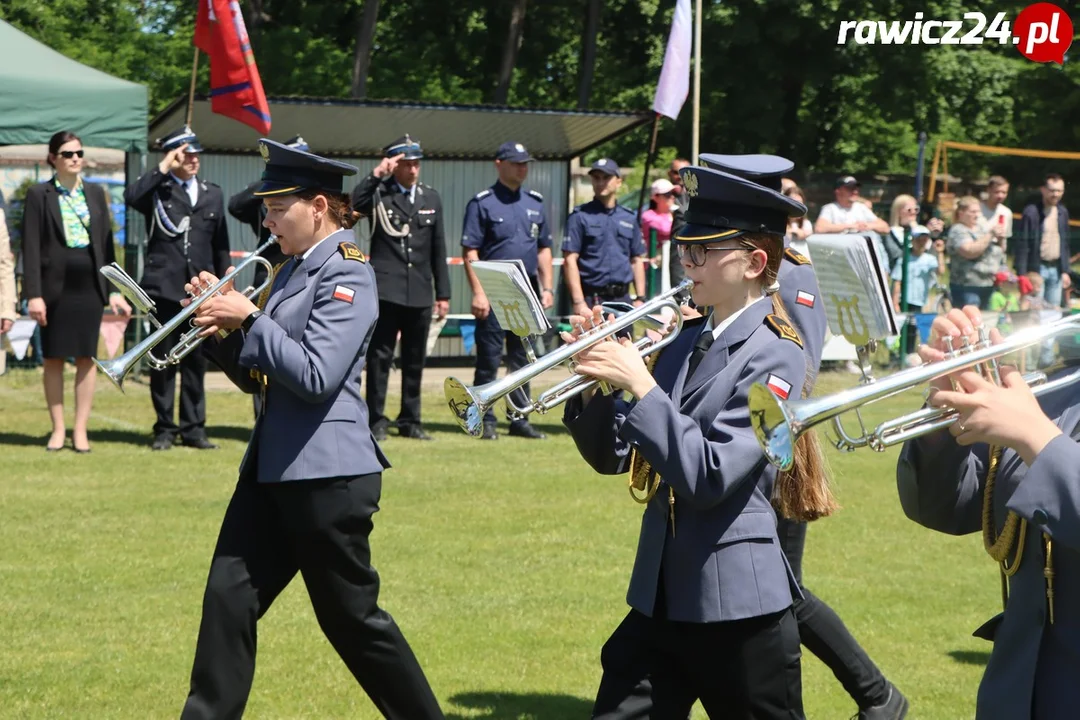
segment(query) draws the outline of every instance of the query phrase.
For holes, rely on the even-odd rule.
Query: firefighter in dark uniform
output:
[[[497,149],[495,163],[499,180],[491,187],[478,193],[466,206],[462,243],[467,276],[473,293],[472,312],[476,320],[475,340],[477,357],[474,384],[479,385],[495,380],[501,360],[505,341],[508,368],[514,370],[527,364],[526,354],[520,338],[501,327],[479,282],[469,264],[475,260],[521,260],[545,309],[553,305],[551,238],[541,193],[523,187],[532,158],[522,143],[506,142]],[[511,419],[510,435],[532,439],[542,439],[547,436],[533,428],[525,419]],[[497,439],[495,415],[491,408],[484,416],[482,439]],[[518,404],[524,405],[530,388],[526,384],[515,398]]]
[[[622,184],[620,168],[612,159],[602,158],[593,164],[589,173],[594,191],[594,200],[575,208],[569,217],[562,249],[564,257],[564,276],[571,296],[573,314],[589,316],[594,305],[612,301],[641,303],[645,294],[644,246],[636,214],[617,203],[617,195]]]
[[[250,184],[242,191],[232,196],[228,203],[228,211],[231,216],[244,223],[250,225],[257,239],[256,248],[264,245],[270,237],[270,231],[262,224],[265,217],[264,202],[254,194],[263,182],[259,180]],[[261,255],[275,267],[287,259],[281,250],[279,245],[275,243],[263,251]],[[309,144],[298,134],[286,141],[285,146],[305,152],[310,152]],[[257,287],[264,282],[268,273],[267,269],[259,263],[254,269],[253,286]],[[259,417],[261,405],[261,394],[252,393],[254,416]]]
[[[400,436],[422,440],[434,439],[421,427],[421,388],[429,331],[433,314],[442,320],[449,311],[450,289],[441,200],[436,190],[418,181],[423,153],[419,142],[406,135],[387,146],[381,163],[352,190],[351,199],[354,210],[369,217],[371,222],[370,260],[375,276],[379,299],[379,318],[368,350],[366,396],[371,429],[377,440],[385,440],[390,422],[384,413],[389,376],[399,333],[401,338],[402,401],[396,424]]]
[[[198,177],[202,148],[195,133],[186,127],[167,135],[158,142],[165,154],[158,165],[125,189],[125,202],[145,217],[147,237],[144,272],[140,284],[156,306],[155,317],[163,323],[181,311],[180,301],[187,297],[184,284],[204,270],[223,276],[231,263],[223,194],[219,186]],[[150,372],[151,397],[157,417],[154,427],[153,450],[170,449],[178,436],[182,444],[200,449],[217,448],[206,436],[204,380],[207,360],[200,351],[188,353],[179,365],[181,379],[179,425],[174,420],[176,365]],[[187,327],[181,327],[154,349],[162,357],[171,350]]]

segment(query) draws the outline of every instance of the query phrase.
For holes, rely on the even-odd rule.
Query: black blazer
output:
[[[419,183],[415,191],[415,201],[411,206],[392,175],[380,179],[369,173],[351,192],[352,209],[370,218],[375,214],[375,198],[386,208],[392,227],[397,231],[408,222],[411,231],[407,236],[398,238],[388,235],[379,223],[375,222],[370,241],[369,261],[374,270],[379,300],[409,307],[432,306],[435,299],[446,300],[450,299],[450,287],[443,222],[443,211],[439,194],[429,186]]]
[[[50,180],[30,187],[25,200],[22,233],[23,281],[21,294],[24,299],[42,297],[48,306],[62,295],[64,284],[66,237],[61,213],[59,194],[51,177]],[[96,270],[115,261],[114,236],[105,188],[94,184],[84,183],[84,192],[90,213],[90,254]],[[95,285],[103,305],[107,303],[111,290],[106,279],[98,272]]]

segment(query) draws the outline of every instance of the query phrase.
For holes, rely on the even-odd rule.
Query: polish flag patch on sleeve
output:
[[[815,295],[805,291],[799,290],[796,297],[795,302],[806,307],[813,308],[816,300]]]
[[[353,289],[340,285],[336,285],[332,296],[333,299],[343,301],[352,305],[355,293]]]
[[[766,385],[773,393],[782,399],[788,399],[792,385],[775,374],[770,373],[767,378]]]

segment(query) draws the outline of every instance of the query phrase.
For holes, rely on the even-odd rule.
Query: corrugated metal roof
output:
[[[371,101],[336,98],[274,97],[268,99],[272,117],[272,139],[283,140],[301,134],[319,155],[380,156],[384,146],[406,132],[422,143],[427,158],[491,159],[499,143],[510,140],[523,143],[535,158],[568,160],[651,120],[649,112],[582,111],[475,105],[442,105],[403,101]],[[205,149],[220,152],[252,152],[259,137],[257,131],[225,116],[212,114],[209,101],[200,97],[194,104],[192,126]],[[175,101],[152,121],[148,132],[151,148],[161,136],[183,125],[186,113],[186,96]]]

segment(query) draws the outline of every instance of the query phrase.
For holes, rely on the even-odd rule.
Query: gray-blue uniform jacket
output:
[[[781,611],[790,606],[798,590],[776,535],[777,518],[770,501],[777,470],[766,462],[749,423],[748,392],[754,382],[766,383],[778,392],[799,394],[806,370],[804,353],[790,323],[785,325],[794,340],[782,338],[768,297],[748,306],[711,346],[688,383],[688,359],[706,321],[702,319],[687,321],[678,337],[660,355],[653,370],[658,386],[636,403],[597,393],[583,409],[580,397],[567,401],[564,419],[583,458],[601,475],[628,472],[632,448],[651,464],[664,483],[644,511],[627,603],[646,616],[653,617],[662,564],[667,619],[701,623],[743,619]],[[669,487],[675,491],[674,528],[669,522]]]
[[[1009,510],[1028,521],[1021,565],[1011,580],[1007,607],[996,628],[991,656],[978,692],[976,716],[979,720],[1055,720],[1073,715],[1080,707],[1080,445],[1073,439],[1080,424],[1080,406],[1073,405],[1055,421],[1065,434],[1048,443],[1028,468],[1012,449],[1003,451],[992,491],[995,537],[1000,533]],[[946,430],[904,444],[896,471],[901,504],[908,517],[929,528],[954,535],[979,532],[989,456],[987,445],[960,447]],[[1054,624],[1049,623],[1042,533],[1051,535],[1054,577]]]
[[[238,329],[219,342],[212,354],[234,383],[247,393],[265,392],[265,401],[240,469],[241,478],[255,468],[258,482],[267,483],[373,474],[391,466],[370,433],[366,405],[361,393],[361,375],[369,342],[378,316],[378,300],[371,266],[352,242],[353,232],[344,230],[326,237],[298,266],[294,260],[287,261],[276,274],[264,312],[246,334]]]
[[[804,344],[807,357],[807,372],[815,377],[820,367],[824,343],[828,327],[826,310],[820,298],[820,290],[812,264],[807,257],[786,246],[783,260],[778,271],[779,293],[786,309]]]

